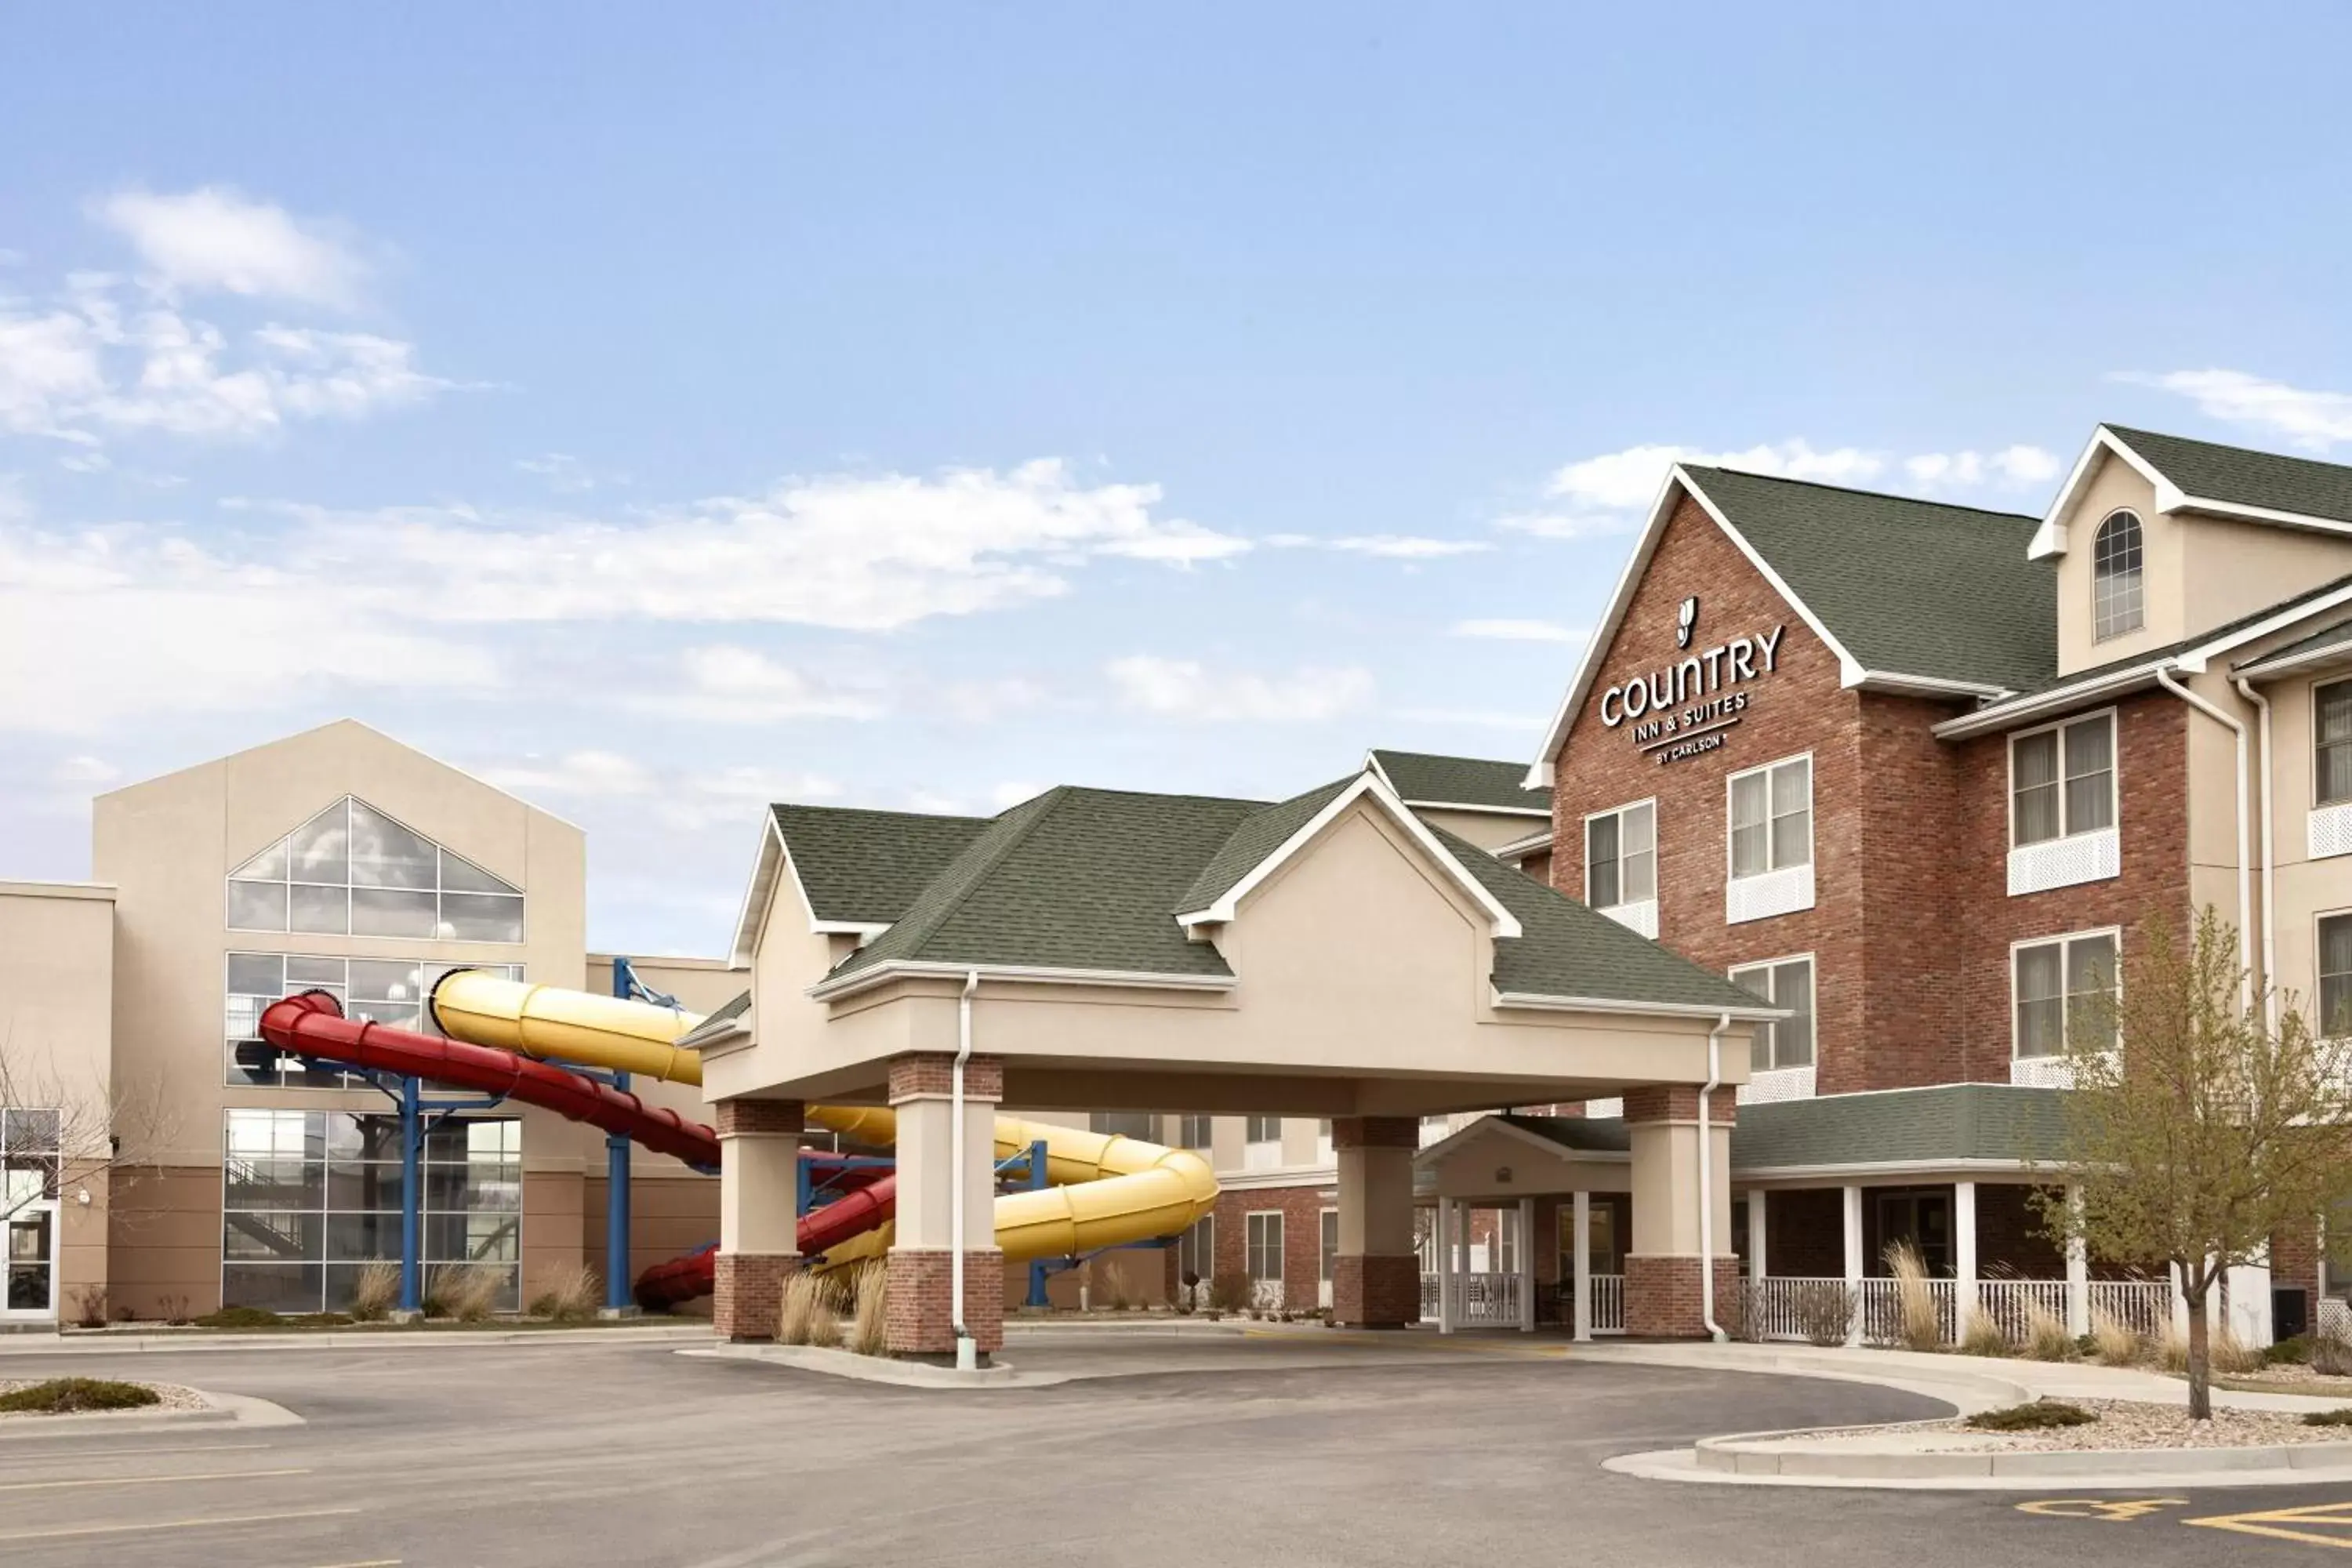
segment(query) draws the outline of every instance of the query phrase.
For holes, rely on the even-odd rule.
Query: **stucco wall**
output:
[[[154,1129],[146,1095],[132,1096],[128,1116],[117,1116],[116,1081],[111,1071],[113,936],[112,889],[97,885],[0,882],[0,1066],[18,1108],[59,1110],[67,1148],[54,1242],[58,1250],[59,1312],[70,1318],[78,1293],[105,1290],[110,1279],[106,1239],[110,1184],[102,1171],[108,1135],[121,1136],[134,1143],[150,1141]]]

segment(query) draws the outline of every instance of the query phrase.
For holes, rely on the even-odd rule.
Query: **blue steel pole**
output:
[[[1046,1287],[1046,1270],[1043,1261],[1032,1261],[1029,1269],[1028,1293],[1025,1305],[1034,1308],[1044,1308],[1049,1304]],[[1046,1143],[1041,1140],[1033,1142],[1029,1152],[1029,1184],[1033,1190],[1040,1190],[1047,1185]]]
[[[606,1310],[624,1313],[633,1305],[629,1275],[631,1208],[630,1173],[630,1142],[624,1134],[611,1133],[607,1139]],[[627,958],[615,955],[612,969],[613,995],[625,1000],[630,997],[634,974]],[[614,1086],[626,1092],[631,1078],[625,1071],[614,1074]]]
[[[423,1137],[419,1079],[411,1076],[402,1079],[401,1109],[403,1184],[401,1273],[401,1308],[405,1314],[422,1311],[421,1226],[422,1189],[421,1146]]]

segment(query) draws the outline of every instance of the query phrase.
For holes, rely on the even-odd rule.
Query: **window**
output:
[[[523,899],[520,890],[353,798],[346,796],[233,871],[227,886],[228,927],[235,930],[507,943],[523,941]]]
[[[1655,803],[1643,802],[1587,818],[1586,903],[1598,910],[1655,900],[1656,894],[1655,868]]]
[[[2011,738],[2012,845],[2022,846],[2112,827],[2116,821],[2116,788],[2114,713],[2107,712]]]
[[[1321,1211],[1320,1281],[1328,1286],[1333,1279],[1334,1262],[1339,1247],[1339,1214],[1337,1209],[1326,1208]]]
[[[1284,1215],[1279,1211],[1252,1212],[1246,1215],[1246,1272],[1253,1280],[1261,1284],[1280,1284],[1284,1277]]]
[[[2144,624],[2143,561],[2143,531],[2139,519],[2129,510],[2115,512],[2102,523],[2095,537],[2093,550],[2095,641],[2141,629]]]
[[[2314,725],[2315,753],[2315,803],[2321,806],[2352,802],[2352,679],[2318,686],[2314,692]]]
[[[1213,1147],[1213,1117],[1210,1116],[1187,1114],[1177,1117],[1177,1133],[1178,1146],[1190,1150],[1207,1152]]]
[[[261,1013],[285,995],[312,990],[326,991],[343,1005],[347,1015],[415,1031],[438,1034],[424,1004],[432,984],[453,965],[435,961],[329,958],[294,954],[230,952],[226,959],[225,1028],[228,1085],[283,1088],[338,1088],[363,1082],[358,1076],[277,1051],[259,1037],[257,1025]],[[471,966],[517,981],[524,977],[521,965]]]
[[[2332,1037],[2352,1036],[2352,912],[2324,917],[2318,923],[2318,1029]]]
[[[1811,1066],[1815,1058],[1813,961],[1809,957],[1799,957],[1737,968],[1728,972],[1731,981],[1775,1007],[1790,1009],[1790,1017],[1757,1026],[1751,1043],[1751,1071],[1760,1071]]]
[[[2114,1023],[2111,1009],[2117,985],[2116,935],[2110,931],[2020,945],[2013,950],[2014,1052],[2019,1059],[2063,1055],[2070,1040],[2086,1046],[2113,1047]]]
[[[1210,1215],[1200,1219],[1180,1236],[1178,1241],[1178,1277],[1180,1284],[1189,1279],[1205,1283],[1213,1279],[1215,1268],[1214,1217]]]
[[[1157,1134],[1157,1115],[1148,1112],[1095,1112],[1090,1114],[1089,1122],[1091,1131],[1147,1142],[1155,1141]]]
[[[47,1109],[0,1108],[0,1215],[11,1215],[24,1205],[58,1197],[60,1174],[63,1118],[60,1111]]]
[[[1811,758],[1806,755],[1730,776],[1730,875],[1737,879],[1810,863],[1811,857]]]
[[[347,1306],[365,1265],[400,1257],[403,1194],[399,1120],[395,1115],[234,1109],[226,1113],[222,1250],[223,1303],[311,1313]],[[436,1269],[468,1263],[504,1268],[504,1308],[518,1304],[521,1182],[520,1120],[452,1118],[433,1125],[423,1150],[421,1253],[428,1283]]]

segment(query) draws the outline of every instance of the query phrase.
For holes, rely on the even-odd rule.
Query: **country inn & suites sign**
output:
[[[1690,654],[1664,668],[1611,686],[1601,696],[1600,710],[1603,725],[1612,730],[1630,723],[1635,746],[1662,765],[1719,748],[1749,703],[1746,684],[1777,672],[1777,652],[1786,626],[1784,622],[1759,635],[1735,637],[1719,645]],[[1683,600],[1677,609],[1676,648],[1688,649],[1696,624],[1699,600],[1695,596]]]

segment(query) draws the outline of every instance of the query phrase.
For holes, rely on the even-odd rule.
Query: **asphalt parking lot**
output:
[[[1464,1346],[1253,1346],[1224,1341],[1112,1347],[1097,1339],[1060,1350],[1069,1358],[1132,1355],[1150,1373],[1042,1389],[953,1395],[845,1383],[765,1364],[683,1357],[667,1346],[584,1343],[6,1357],[7,1376],[111,1373],[269,1398],[306,1417],[307,1426],[0,1438],[0,1559],[12,1568],[613,1563],[737,1568],[772,1564],[1382,1565],[1564,1562],[1937,1568],[2064,1556],[2074,1563],[2263,1563],[2352,1548],[2352,1500],[2319,1490],[2063,1494],[1836,1491],[1669,1485],[1601,1472],[1600,1459],[1728,1429],[1914,1417],[1940,1409],[1919,1396],[1846,1384],[1589,1363]]]

